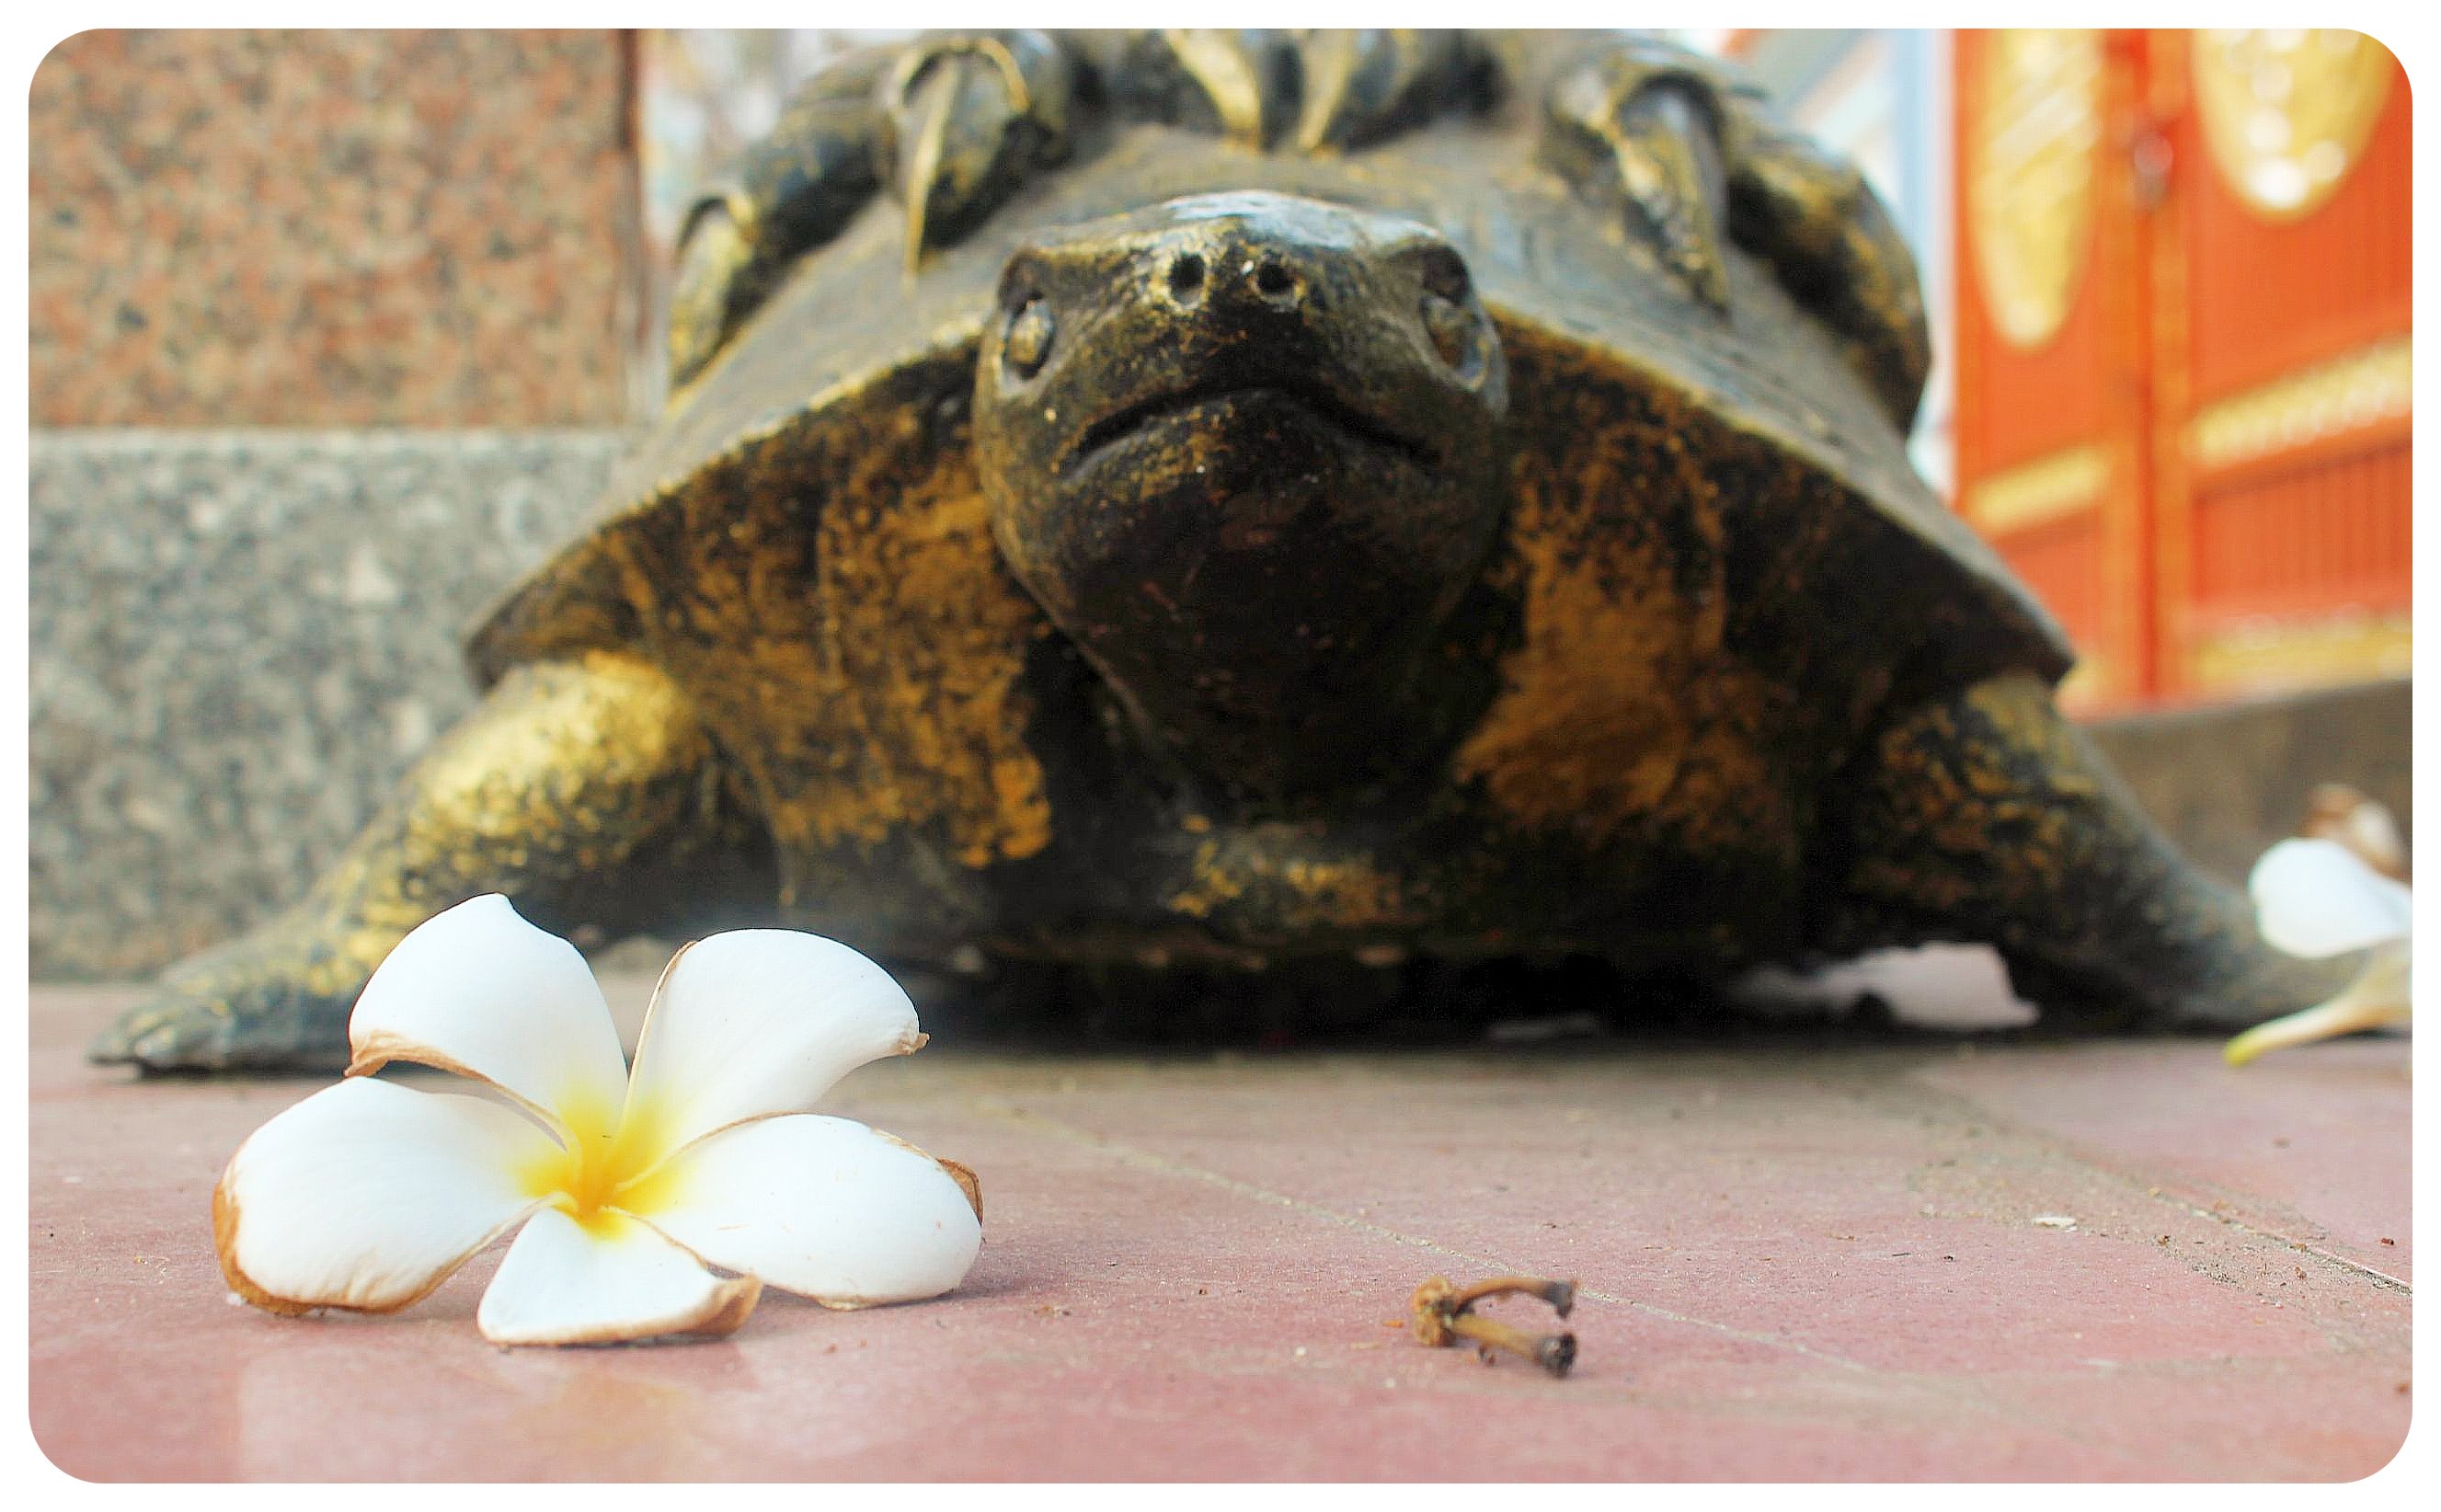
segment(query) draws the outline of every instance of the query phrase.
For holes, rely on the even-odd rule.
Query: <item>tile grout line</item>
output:
[[[1516,1269],[1494,1258],[1463,1251],[1151,1152],[1108,1139],[1090,1130],[988,1097],[976,1105],[985,1115],[1098,1150],[1126,1164],[1163,1174],[1189,1179],[1257,1201],[1499,1272],[1514,1272]],[[1579,1285],[1577,1295],[1786,1351],[1859,1374],[1879,1374],[1862,1362],[1779,1336],[1745,1330]]]
[[[2177,1179],[2160,1181],[2074,1137],[2029,1125],[1984,1107],[1970,1097],[1910,1074],[1905,1082],[1906,1095],[1898,1102],[1941,1107],[1952,1117],[1987,1125],[2051,1151],[2079,1166],[2119,1183],[2130,1191],[2142,1190],[2145,1199],[2218,1223],[2251,1238],[2304,1252],[2371,1282],[2378,1289],[2412,1296],[2411,1282],[2276,1230],[2259,1227],[2229,1214],[2198,1206],[2193,1197],[2171,1191],[2171,1185],[2211,1187],[2213,1183]]]
[[[2165,1195],[2160,1199],[2174,1206],[2182,1206],[2193,1215],[2212,1220],[2253,1237],[2287,1246],[2313,1255],[2330,1264],[2365,1277],[2379,1288],[2412,1296],[2412,1284],[2406,1280],[2306,1241],[2289,1238],[2276,1232],[2258,1228],[2233,1215],[2196,1206],[2192,1201]]]

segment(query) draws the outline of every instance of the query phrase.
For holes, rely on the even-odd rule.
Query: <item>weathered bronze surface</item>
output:
[[[2333,991],[2354,964],[2294,963],[2260,944],[2242,905],[2177,856],[2049,699],[2070,656],[2048,615],[1909,470],[1902,446],[1928,361],[1925,322],[1907,250],[1857,174],[1774,123],[1756,93],[1705,60],[1618,36],[1202,33],[936,36],[826,73],[690,222],[674,321],[678,393],[601,517],[476,628],[469,658],[489,693],[298,909],[258,934],[177,969],[95,1053],[161,1070],[335,1064],[354,991],[407,928],[469,894],[498,890],[545,927],[606,934],[779,919],[903,963],[1102,963],[1333,983],[1431,964],[1585,958],[1696,979],[1817,953],[1937,939],[1992,941],[2045,1004],[2212,1029],[2251,1023]]]

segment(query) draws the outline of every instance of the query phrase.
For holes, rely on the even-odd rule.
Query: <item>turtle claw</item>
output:
[[[1608,207],[1630,233],[1643,239],[1688,291],[1716,312],[1726,313],[1730,300],[1726,258],[1728,215],[1727,172],[1717,128],[1722,110],[1713,85],[1682,53],[1640,45],[1621,46],[1559,77],[1545,99],[1543,159],[1582,195]]]
[[[1040,31],[1016,30],[997,33],[927,33],[901,52],[880,86],[877,160],[906,212],[905,264],[912,275],[929,248],[953,241],[974,226],[1037,170],[1067,155],[1075,86],[1069,56],[1056,40]]]
[[[1357,148],[1418,123],[1441,109],[1456,108],[1482,91],[1481,60],[1464,33],[1447,30],[1401,29],[1315,30],[1307,34],[1297,48],[1302,66],[1300,113],[1293,138],[1300,151],[1312,153]]]
[[[1654,39],[1621,38],[1554,71],[1545,83],[1542,157],[1576,192],[1613,209],[1695,297],[1722,311],[1730,301],[1724,250],[1732,243],[1770,265],[1790,296],[1828,326],[1852,368],[1865,380],[1904,432],[1911,423],[1930,360],[1929,333],[1909,245],[1859,171],[1777,118],[1761,89],[1740,70]]]
[[[1293,41],[1284,33],[1226,28],[1175,28],[1133,31],[1114,39],[1103,74],[1123,117],[1165,122],[1190,131],[1220,136],[1255,152],[1264,151],[1290,123],[1298,86],[1298,62]]]
[[[1890,213],[1853,165],[1832,157],[1806,136],[1776,121],[1759,96],[1730,95],[1727,118],[1732,235],[1773,262],[1784,286],[1831,329],[1853,369],[1878,394],[1903,434],[1911,426],[1931,358],[1930,334],[1912,253]]]

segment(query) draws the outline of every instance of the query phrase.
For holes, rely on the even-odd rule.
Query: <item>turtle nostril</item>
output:
[[[1205,276],[1205,264],[1200,256],[1190,253],[1180,256],[1171,263],[1168,275],[1168,287],[1173,297],[1182,301],[1191,300],[1200,295]]]
[[[1298,284],[1295,277],[1278,261],[1266,259],[1257,270],[1255,279],[1257,290],[1267,297],[1275,299],[1293,295]]]

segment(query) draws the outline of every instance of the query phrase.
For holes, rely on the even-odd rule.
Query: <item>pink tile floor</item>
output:
[[[2230,1071],[2208,1041],[1658,1043],[1588,1040],[1470,1053],[1026,1056],[932,1050],[853,1075],[832,1106],[982,1172],[987,1243],[965,1287],[938,1303],[839,1314],[775,1294],[726,1342],[559,1352],[499,1352],[479,1341],[472,1314],[497,1251],[401,1316],[279,1320],[233,1303],[212,1258],[208,1194],[226,1155],[254,1125],[321,1082],[145,1082],[81,1064],[81,1044],[131,993],[43,988],[32,1011],[31,1421],[55,1464],[84,1479],[1034,1479],[1075,1480],[2357,1479],[2395,1454],[2410,1422],[2409,1073],[2403,1039],[2328,1044]],[[1568,1380],[1416,1344],[1387,1326],[1419,1280],[1519,1270],[1578,1279],[1579,1369]],[[650,982],[619,981],[613,998],[632,1025]],[[1505,1303],[1500,1315],[1537,1327],[1548,1314]]]

